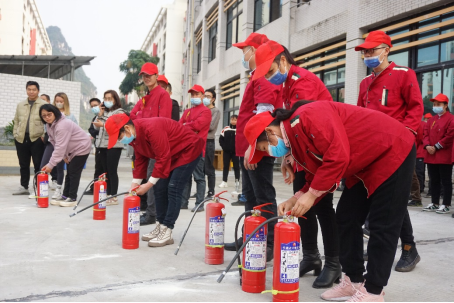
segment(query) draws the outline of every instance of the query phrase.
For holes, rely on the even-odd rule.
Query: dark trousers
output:
[[[427,164],[428,168],[429,177],[431,182],[432,192],[431,202],[436,205],[440,204],[439,203],[441,191],[441,184],[443,188],[443,205],[447,206],[451,206],[452,192],[452,164]]]
[[[148,217],[152,217],[156,218],[156,209],[155,200],[154,189],[152,186],[147,193],[147,203],[146,216]],[[156,160],[154,159],[149,159],[149,161],[147,171],[147,178],[148,180],[151,176]]]
[[[208,195],[212,196],[213,195],[215,194],[215,186],[216,178],[214,164],[215,148],[215,144],[214,139],[207,139],[205,157],[205,173],[207,177],[208,183]]]
[[[194,170],[193,171],[194,180],[196,183],[196,201],[195,206],[199,205],[204,199],[204,197],[206,186],[205,175],[204,171],[205,165],[204,166],[205,161],[205,157],[200,157]],[[190,177],[183,191],[181,205],[188,205],[188,201],[190,197],[190,194],[192,186],[192,177]]]
[[[169,228],[173,229],[180,212],[183,190],[189,181],[194,170],[202,157],[200,156],[188,164],[177,167],[172,171],[167,179],[159,179],[157,183],[153,186],[156,204],[157,217],[157,221]]]
[[[420,192],[423,192],[425,187],[425,166],[424,159],[422,158],[417,158],[416,161],[416,172],[418,179],[420,187]]]
[[[411,192],[411,199],[415,201],[421,201],[421,197],[420,186],[419,180],[416,171],[416,166],[412,177]]]
[[[107,172],[107,181],[106,179],[107,187],[107,195],[113,195],[117,194],[118,188],[118,181],[119,183],[118,175],[118,171],[117,173],[119,161],[121,156],[122,148],[113,148],[109,149],[105,148],[99,148],[101,164],[104,172]]]
[[[245,209],[247,211],[251,210],[256,206],[267,203],[273,203],[271,205],[266,206],[262,209],[270,211],[273,213],[262,212],[262,216],[267,219],[277,216],[276,193],[273,184],[273,170],[275,158],[269,157],[264,157],[258,162],[255,170],[246,170],[244,166],[244,158],[240,157],[240,163],[242,170],[242,194],[246,196]],[[277,221],[268,222],[268,229],[267,242],[269,247],[273,247],[274,243],[274,227]]]
[[[105,172],[103,169],[103,167],[101,161],[101,155],[98,148],[96,148],[95,153],[95,165],[94,178],[92,179],[97,179],[99,176]],[[94,185],[92,185],[91,188],[92,191]]]
[[[78,199],[77,198],[77,193],[83,168],[89,155],[90,154],[85,154],[87,155],[75,156],[67,166],[67,173],[65,179],[63,192],[63,196],[68,197],[74,200]]]
[[[302,218],[298,218],[298,222],[301,228],[301,241],[303,250],[313,250],[318,249],[317,239],[318,233],[318,221],[320,224],[324,246],[325,256],[334,257],[339,257],[339,237],[335,211],[333,205],[333,193],[329,193],[307,212],[305,214],[306,219]],[[295,179],[293,183],[294,194],[305,186],[306,182],[305,177],[305,171],[295,172]]]
[[[338,203],[336,215],[339,230],[340,242],[340,262],[344,271],[352,282],[362,282],[366,279],[365,286],[368,292],[379,294],[388,281],[395,256],[398,242],[407,208],[408,199],[416,156],[416,150],[414,146],[410,153],[401,165],[386,181],[381,184],[369,198],[367,191],[362,182],[359,182],[349,189],[345,188]],[[362,226],[369,213],[369,224],[370,236],[367,250],[368,254],[367,273],[363,278],[364,267],[363,252],[363,237]]]
[[[28,134],[25,134],[25,137],[23,143],[19,143],[19,142],[15,140],[15,145],[20,167],[20,176],[21,174],[20,183],[24,188],[28,189],[30,178],[30,165],[31,159],[33,162],[34,170],[35,174],[39,172],[42,167],[40,167],[41,161],[44,151],[45,147],[43,142],[41,138],[39,138],[33,142],[31,142]]]
[[[58,163],[56,167],[54,167],[51,174],[53,180],[57,180],[57,184],[60,185],[64,184],[63,183],[64,177],[64,164],[65,162],[63,160]],[[51,143],[47,143],[44,151],[40,166],[41,168],[48,164],[51,158],[54,148],[52,144]],[[56,177],[55,179],[54,178],[54,170],[55,172]]]
[[[223,182],[227,182],[228,178],[230,163],[230,161],[232,161],[234,170],[235,180],[239,180],[240,176],[240,172],[239,157],[237,157],[235,151],[231,152],[223,150]]]

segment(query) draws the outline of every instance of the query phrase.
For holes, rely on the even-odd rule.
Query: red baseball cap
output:
[[[157,79],[157,81],[161,81],[166,83],[168,86],[168,81],[166,77],[163,75],[159,75]]]
[[[238,43],[232,44],[232,46],[242,49],[247,46],[251,46],[257,49],[258,47],[269,40],[266,35],[253,32],[248,36],[244,42],[240,42]]]
[[[200,92],[204,94],[205,92],[202,86],[195,84],[197,85],[194,85],[189,91],[188,89],[188,93],[195,92]]]
[[[424,115],[424,118],[431,119],[429,118],[434,117],[430,114],[432,113],[428,113]]]
[[[158,74],[158,68],[155,64],[148,62],[144,64],[143,65],[139,74],[139,75],[146,74],[151,75]]]
[[[273,40],[269,40],[258,48],[255,54],[256,65],[256,69],[254,74],[252,80],[255,80],[266,75],[268,72],[275,58],[284,51],[283,46]]]
[[[434,98],[430,99],[431,102],[438,101],[438,102],[449,103],[449,99],[446,95],[439,93],[441,94],[439,94]]]
[[[369,34],[366,38],[364,43],[359,45],[355,47],[355,51],[359,51],[365,49],[371,49],[376,47],[383,43],[387,44],[390,47],[392,47],[391,40],[390,36],[385,33],[386,32],[380,31],[373,31],[369,33]]]
[[[108,145],[108,149],[112,148],[116,143],[118,141],[119,131],[130,119],[131,118],[127,115],[123,113],[119,114],[115,114],[108,118],[104,126],[109,136]]]
[[[249,163],[252,164],[258,163],[262,158],[264,156],[270,156],[267,152],[256,150],[257,139],[260,135],[270,124],[275,118],[271,116],[271,113],[267,111],[256,115],[251,118],[246,125],[244,130],[244,134],[247,140],[251,147],[251,151],[248,160]]]

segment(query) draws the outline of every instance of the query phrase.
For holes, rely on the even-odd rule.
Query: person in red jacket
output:
[[[180,119],[179,123],[188,128],[202,138],[205,147],[212,117],[211,112],[202,102],[205,92],[202,86],[196,84],[187,92],[191,94],[191,98],[190,100],[192,107],[184,111]],[[204,173],[205,161],[205,149],[204,147],[203,155],[193,173],[194,179],[197,185],[196,194],[196,200],[194,208],[192,210],[193,213],[198,206],[203,201],[206,188],[205,171]],[[183,197],[181,201],[181,209],[188,209],[188,202],[190,195],[192,184],[192,179],[190,179],[187,184],[184,190]],[[198,208],[198,212],[204,211],[204,207],[202,206]]]
[[[421,140],[421,144],[420,148],[422,151],[417,150],[419,151],[418,155],[423,158],[422,161],[424,166],[422,168],[420,164],[420,168],[419,173],[417,170],[418,178],[421,184],[421,179],[424,183],[422,188],[426,187],[425,186],[425,172],[426,164],[424,163],[424,159],[427,154],[427,152],[424,148],[424,147]],[[425,197],[427,198],[431,197],[431,182],[429,177],[428,184],[428,191]],[[423,116],[423,122],[427,122],[429,119],[433,117],[431,113],[428,113]],[[418,160],[417,162],[417,169],[418,167]],[[424,127],[422,131],[423,133],[424,131]]]
[[[168,93],[163,88],[158,85],[158,69],[156,65],[148,62],[143,65],[139,74],[142,78],[143,82],[147,87],[148,91],[147,95],[137,102],[137,103],[131,111],[130,116],[133,121],[137,119],[145,118],[160,117],[171,118],[172,108],[172,102]],[[151,188],[146,197],[147,204],[146,211],[140,216],[140,225],[145,225],[154,224],[156,221],[156,210],[154,192],[153,188]],[[147,172],[148,176],[150,176],[152,172],[155,163],[155,159],[150,159],[149,162]]]
[[[109,135],[108,148],[112,148],[118,140],[124,144],[129,144],[134,147],[136,157],[133,172],[133,178],[131,189],[137,187],[147,176],[147,168],[149,160],[155,158],[156,162],[150,178],[136,190],[137,194],[142,195],[146,193],[153,187],[156,200],[157,220],[155,229],[149,233],[142,236],[142,240],[147,241],[149,247],[158,247],[173,244],[172,230],[179,215],[183,189],[189,180],[201,156],[204,145],[203,140],[192,131],[173,120],[166,118],[153,118],[132,120],[127,114],[116,114],[107,119],[105,127]]]
[[[367,67],[374,69],[372,73],[361,81],[357,105],[366,108],[380,111],[402,123],[410,132],[416,136],[424,110],[423,103],[418,82],[414,71],[408,67],[396,65],[394,62],[388,62],[388,56],[392,46],[390,37],[384,31],[372,31],[366,38],[364,43],[355,47],[355,51],[361,51],[364,55],[364,62]],[[395,271],[408,272],[414,269],[420,258],[414,241],[413,230],[408,210],[406,210],[400,238],[402,247],[402,253],[400,258],[395,267]],[[414,172],[414,178],[416,179],[416,172]],[[419,194],[417,199],[421,199]]]
[[[445,214],[450,213],[452,194],[452,160],[454,133],[454,116],[448,110],[448,106],[449,100],[447,96],[443,94],[439,94],[434,98],[430,99],[433,104],[433,111],[436,115],[429,119],[424,128],[424,132],[423,145],[427,153],[425,157],[425,163],[427,163],[429,176],[432,183],[432,192],[431,203],[426,207],[422,211],[435,211],[439,214]],[[443,203],[439,206],[440,194],[440,182],[443,186]]]
[[[266,111],[272,112],[274,109],[282,107],[282,100],[280,96],[282,86],[274,85],[267,81],[263,77],[253,81],[249,80],[244,91],[238,115],[235,143],[236,156],[238,156],[241,169],[242,183],[242,193],[246,200],[244,204],[246,211],[250,211],[256,206],[267,203],[273,203],[264,207],[264,209],[272,213],[263,212],[262,215],[267,219],[273,217],[277,213],[276,198],[276,193],[273,183],[273,172],[275,159],[271,157],[265,157],[258,163],[251,166],[244,159],[249,145],[243,133],[245,126],[249,120],[257,114]],[[242,64],[245,69],[249,70],[252,78],[256,67],[255,58],[256,51],[260,45],[268,41],[266,35],[255,33],[251,33],[245,41],[233,44],[236,47],[242,51]],[[273,256],[274,234],[275,221],[269,223],[268,227],[267,244],[267,261],[272,260]],[[235,242],[225,244],[224,249],[232,251],[236,251]],[[242,237],[237,241],[240,245],[244,242]]]
[[[413,135],[399,122],[381,113],[346,104],[334,102],[316,102],[300,101],[290,110],[278,109],[273,114],[263,113],[251,119],[245,129],[245,135],[254,152],[249,155],[249,163],[256,163],[265,153],[274,154],[276,150],[287,150],[306,172],[306,184],[290,199],[280,204],[278,208],[280,215],[291,210],[293,216],[302,216],[327,193],[335,190],[341,178],[346,178],[346,186],[338,203],[336,216],[340,237],[340,259],[345,275],[340,284],[321,294],[322,299],[333,301],[343,301],[348,299],[359,302],[374,302],[383,301],[383,287],[387,285],[397,247],[401,227],[405,212],[416,155]],[[365,270],[362,252],[363,243],[362,227],[369,212],[371,232],[369,242],[371,248],[367,265],[367,274],[363,276]]]
[[[314,207],[304,216],[308,219],[299,218],[298,221],[301,228],[301,240],[303,251],[303,259],[300,264],[300,277],[313,270],[315,275],[319,275],[315,280],[312,286],[316,288],[330,288],[335,281],[341,277],[342,271],[339,260],[339,243],[335,212],[333,204],[333,194],[329,193]],[[313,73],[298,66],[286,48],[278,43],[270,40],[259,47],[256,54],[257,69],[253,79],[264,76],[269,81],[274,84],[284,84],[283,93],[283,102],[286,109],[290,109],[298,100],[325,101],[332,101],[332,97],[322,81]],[[306,184],[306,173],[299,164],[294,162],[288,155],[282,162],[281,169],[284,177],[288,175],[289,179],[285,180],[290,183],[294,174],[293,187],[294,194]],[[318,248],[318,223],[320,223],[325,251],[325,263],[323,269],[320,274],[322,263]]]

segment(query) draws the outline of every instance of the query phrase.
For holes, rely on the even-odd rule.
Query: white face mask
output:
[[[62,103],[56,103],[56,107],[60,109],[64,108],[64,104]]]

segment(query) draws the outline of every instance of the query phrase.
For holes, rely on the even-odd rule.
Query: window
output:
[[[166,59],[165,52],[162,56],[162,67],[161,74],[164,74],[165,70],[165,57]]]
[[[255,0],[255,4],[254,11],[255,14],[254,19],[254,32],[271,22],[281,17],[282,13],[282,0]]]
[[[227,30],[226,45],[226,49],[229,49],[233,44],[244,40],[243,33],[240,27],[243,23],[243,4],[242,0],[239,0],[232,5],[227,11]]]
[[[202,43],[200,40],[199,42],[196,46],[197,54],[197,65],[196,70],[198,74],[201,70],[201,61],[202,55],[201,57],[202,49]]]
[[[216,54],[217,34],[217,21],[210,27],[209,32],[209,51],[208,49],[209,55],[209,59],[208,61],[210,62],[216,58]]]
[[[238,94],[237,96],[231,97],[227,99],[223,100],[224,104],[223,121],[223,127],[228,126],[230,122],[230,117],[233,115],[238,115],[239,111],[240,103],[240,97]]]

